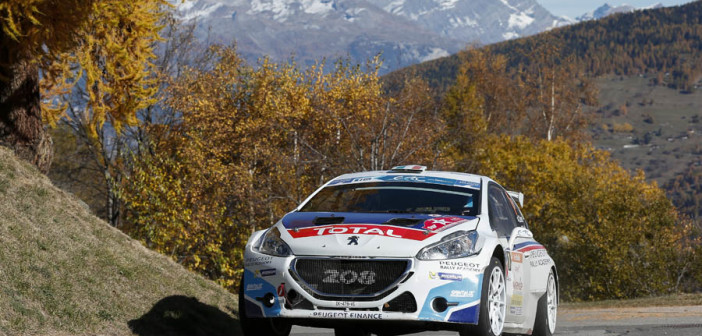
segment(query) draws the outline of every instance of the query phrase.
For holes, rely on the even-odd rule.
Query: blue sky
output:
[[[558,16],[567,16],[571,18],[577,17],[587,12],[592,11],[608,2],[612,6],[627,4],[637,7],[646,7],[654,4],[661,3],[665,6],[670,6],[683,4],[691,2],[693,0],[537,0],[540,4],[552,13]]]

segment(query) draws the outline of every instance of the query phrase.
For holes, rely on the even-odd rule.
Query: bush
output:
[[[622,124],[616,123],[613,124],[612,129],[614,132],[623,133],[629,133],[633,131],[634,129],[634,127],[630,124],[625,122],[625,123]]]
[[[632,175],[611,160],[607,152],[595,150],[589,145],[572,147],[563,140],[534,142],[524,138],[493,137],[485,146],[480,159],[480,173],[493,177],[506,187],[522,191],[525,195],[525,213],[530,227],[539,241],[545,245],[556,261],[562,285],[560,290],[563,298],[570,301],[629,298],[667,293],[675,290],[676,280],[682,269],[678,244],[683,237],[676,225],[677,212],[660,188],[645,181],[643,173]]]

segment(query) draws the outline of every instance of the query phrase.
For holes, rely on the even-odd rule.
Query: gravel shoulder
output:
[[[608,326],[629,326],[662,325],[702,325],[702,305],[695,306],[667,306],[645,307],[598,308],[562,308],[559,310],[558,327],[573,327]]]

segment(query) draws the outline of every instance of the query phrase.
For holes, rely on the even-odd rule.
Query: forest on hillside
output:
[[[251,231],[268,228],[321,184],[344,172],[388,169],[396,165],[422,163],[433,169],[481,173],[526,194],[525,214],[536,237],[553,252],[563,286],[562,297],[570,301],[636,297],[699,289],[702,282],[700,228],[681,217],[658,185],[646,181],[642,173],[628,173],[605,152],[594,148],[585,135],[596,91],[576,57],[563,57],[566,44],[551,37],[531,49],[532,62],[522,62],[517,73],[510,58],[481,48],[467,51],[456,66],[455,80],[438,97],[425,79],[414,75],[397,76],[390,82],[378,77],[379,58],[358,66],[345,60],[302,67],[293,62],[276,63],[264,58],[254,65],[244,62],[234,46],[203,46],[193,37],[194,26],[181,25],[162,1],[97,1],[80,13],[84,21],[57,26],[68,30],[59,44],[48,43],[45,27],[62,21],[41,22],[37,12],[16,0],[1,22],[3,36],[22,55],[23,67],[14,64],[4,73],[12,78],[29,74],[27,63],[43,76],[30,89],[40,91],[30,103],[5,100],[19,116],[24,112],[43,113],[43,123],[50,126],[56,152],[49,176],[60,186],[82,198],[101,217],[149,247],[233,290],[237,287],[242,271],[242,250]],[[15,141],[16,153],[34,149]],[[24,39],[30,37],[37,49],[25,50]],[[137,51],[139,64],[125,61]],[[47,168],[46,160],[33,160],[39,166]],[[39,7],[46,0],[33,0]],[[55,18],[71,18],[63,13]]]
[[[495,57],[502,57],[513,80],[512,87],[521,87],[525,73],[531,67],[544,63],[543,48],[550,49],[550,63],[555,64],[571,64],[573,71],[586,80],[605,75],[627,76],[644,75],[650,79],[650,85],[668,87],[687,95],[702,85],[702,1],[696,1],[682,6],[636,11],[632,13],[617,14],[598,20],[588,21],[533,36],[487,46],[479,49]],[[470,49],[455,55],[405,68],[385,76],[383,80],[396,86],[399,79],[409,75],[423,78],[440,96],[455,83],[461,65],[469,61],[475,54]],[[690,167],[680,172],[674,180],[661,183],[681,212],[699,222],[702,217],[701,196],[698,191],[702,188],[698,177],[701,170],[697,161],[689,162]],[[591,113],[583,122],[592,122],[596,117]]]
[[[702,76],[702,1],[696,1],[685,5],[615,14],[599,20],[593,20],[555,29],[538,35],[504,42],[484,47],[490,52],[506,57],[509,68],[518,73],[521,68],[538,62],[538,55],[533,52],[543,45],[557,41],[560,45],[557,58],[563,60],[573,60],[581,71],[593,77],[607,74],[628,75],[644,73],[654,74],[658,84],[664,84],[682,91],[690,91]],[[458,68],[467,54],[465,52],[399,70],[387,77],[391,78],[410,72],[426,79],[432,86],[442,91],[449,87],[455,80]],[[666,78],[665,74],[669,74],[671,78]]]

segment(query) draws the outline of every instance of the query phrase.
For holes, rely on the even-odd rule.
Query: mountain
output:
[[[215,283],[187,270],[169,258],[149,250],[141,244],[94,216],[82,201],[56,187],[33,166],[20,160],[7,148],[0,146],[0,263],[0,335],[183,335],[240,335],[237,318],[231,307],[237,307],[237,297]]]
[[[633,12],[637,10],[662,8],[664,6],[660,3],[647,7],[641,8],[637,8],[633,6],[629,5],[623,4],[619,6],[612,6],[607,3],[593,11],[584,14],[576,18],[576,21],[579,22],[593,20],[597,20],[608,16],[613,14],[620,13],[629,13]]]
[[[560,55],[564,58],[572,57],[581,67],[583,71],[593,76],[612,74],[623,75],[636,75],[647,72],[654,74],[660,73],[666,76],[666,85],[688,92],[702,73],[702,36],[698,33],[702,26],[702,1],[695,1],[685,5],[652,9],[638,10],[631,13],[606,17],[598,20],[591,20],[555,29],[529,37],[501,42],[485,47],[492,53],[504,55],[510,67],[514,68],[535,62],[529,55],[537,46],[555,42],[560,46]],[[452,85],[465,52],[460,52],[450,56],[415,65],[389,74],[385,79],[397,79],[409,73],[413,73],[426,79],[433,86],[441,92]]]
[[[293,54],[298,63],[309,65],[324,58],[350,57],[353,62],[362,63],[381,52],[384,61],[382,73],[399,68],[453,54],[470,44],[485,44],[530,35],[569,23],[552,15],[534,0],[302,0],[196,0],[184,2],[176,0],[177,16],[186,22],[197,22],[199,38],[221,43],[236,41],[239,52],[251,63],[266,54],[276,61],[284,61]]]
[[[671,194],[671,200],[686,214],[702,223],[702,126],[701,118],[702,104],[702,23],[702,0],[679,6],[641,10],[583,22],[525,38],[507,41],[484,47],[487,52],[504,56],[510,69],[516,70],[539,61],[530,57],[530,52],[541,46],[550,44],[560,46],[559,55],[564,59],[572,59],[583,73],[593,77],[599,90],[599,103],[592,115],[594,119],[590,129],[593,142],[597,147],[610,151],[613,158],[631,171],[642,170],[648,179],[655,180]],[[401,83],[402,77],[414,75],[424,78],[440,95],[453,85],[460,66],[468,53],[462,52],[455,55],[415,65],[383,76],[386,83]]]

